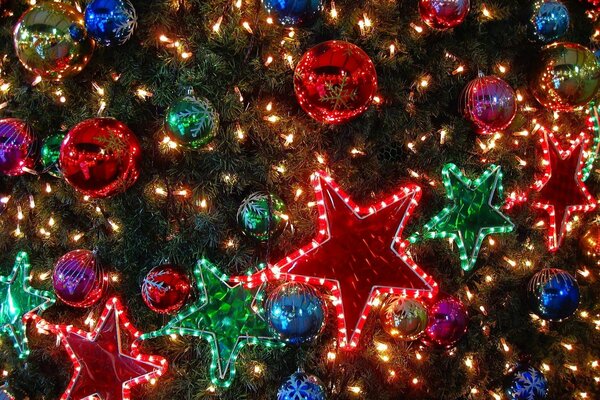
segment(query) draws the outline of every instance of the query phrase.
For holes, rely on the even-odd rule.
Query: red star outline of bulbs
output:
[[[318,231],[315,238],[308,244],[269,267],[250,276],[231,277],[233,281],[240,282],[249,287],[256,287],[268,281],[298,281],[324,287],[332,293],[337,314],[338,346],[344,349],[353,349],[358,346],[362,329],[373,305],[377,304],[381,294],[395,294],[416,298],[433,298],[438,292],[438,284],[414,262],[406,252],[408,241],[402,239],[402,234],[412,212],[417,207],[421,194],[421,187],[411,184],[400,188],[395,194],[375,204],[364,207],[359,206],[324,172],[315,172],[311,178],[315,193],[318,212]]]

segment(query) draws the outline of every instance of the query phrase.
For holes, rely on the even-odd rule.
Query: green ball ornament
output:
[[[169,107],[165,119],[165,128],[170,138],[177,143],[192,149],[197,149],[211,142],[216,136],[219,125],[219,115],[209,101],[203,98],[201,99],[191,96],[187,96],[179,100]]]
[[[56,134],[50,136],[43,140],[41,151],[41,161],[44,171],[55,177],[62,178],[62,174],[59,168],[58,161],[60,154],[60,150],[65,134]]]
[[[262,192],[258,192],[251,195],[244,200],[238,211],[237,216],[238,223],[245,234],[263,242],[274,238],[281,234],[287,225],[289,218],[287,214],[287,208],[282,199],[275,195]]]

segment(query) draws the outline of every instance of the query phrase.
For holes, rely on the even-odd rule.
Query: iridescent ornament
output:
[[[600,86],[600,67],[593,53],[587,48],[579,44],[566,42],[557,42],[546,46],[542,49],[541,58],[536,64],[538,66],[533,75],[531,86],[532,92],[541,105],[553,111],[572,111],[576,108],[587,105],[596,95]]]
[[[103,46],[122,45],[131,38],[137,25],[137,17],[135,9],[129,0],[94,0],[85,8],[85,26],[89,35],[99,44]]]
[[[123,192],[133,185],[139,176],[139,166],[141,155],[141,149],[135,134],[124,124],[116,119],[108,118],[92,118],[77,125],[68,133],[63,142],[60,155],[60,167],[66,181],[77,190],[83,194],[95,198],[103,198],[112,196]]]
[[[304,26],[313,23],[322,11],[323,9],[323,0],[262,0],[263,6],[268,13],[276,16],[279,23],[284,26]]]
[[[429,323],[426,331],[427,337],[427,342],[431,342],[443,347],[451,347],[462,338],[467,331],[469,318],[467,311],[463,304],[459,300],[449,297],[435,303],[429,310]]]
[[[271,292],[265,303],[266,319],[270,326],[279,336],[283,340],[288,343],[295,344],[301,344],[315,339],[322,331],[325,325],[326,306],[316,290],[311,286],[303,283],[289,282],[281,285]]]
[[[432,28],[442,30],[456,27],[462,23],[468,15],[470,8],[470,0],[419,0],[419,9],[421,17],[426,24]]]
[[[41,148],[41,161],[44,171],[55,177],[62,177],[59,166],[60,149],[63,141],[65,137],[65,134],[59,133],[48,137],[43,140]]]
[[[53,285],[57,297],[65,303],[73,307],[86,308],[91,306],[97,302],[103,295],[107,285],[108,279],[98,261],[95,252],[80,249],[69,252],[60,258],[55,265],[52,277]]]
[[[295,93],[300,106],[313,118],[319,122],[331,124],[342,124],[365,112],[372,102],[377,90],[377,74],[373,63],[367,54],[356,45],[343,41],[328,41],[314,47],[304,54],[296,68],[294,78]]]
[[[576,311],[579,305],[580,299],[580,291],[578,283],[572,275],[565,271],[558,269],[543,269],[534,275],[531,279],[528,286],[528,298],[530,306],[533,312],[541,318],[550,321],[559,321],[567,318],[573,315]]]
[[[383,328],[390,336],[401,340],[410,341],[418,339],[427,327],[428,319],[428,313],[427,309],[423,303],[417,300],[404,297],[397,295],[389,297],[381,308],[380,315],[381,323]]]
[[[569,12],[567,8],[562,2],[554,0],[537,0],[534,6],[533,15],[531,21],[535,38],[543,42],[547,43],[558,39],[565,35],[569,27],[570,21]]]
[[[202,147],[210,142],[216,137],[219,126],[219,115],[209,101],[203,98],[201,99],[191,96],[187,96],[180,99],[170,106],[165,117],[165,129],[170,138],[176,142],[189,148],[196,149]]]
[[[17,24],[14,31],[14,44],[18,58],[27,69],[45,79],[54,80],[60,80],[78,74],[90,61],[94,48],[94,41],[86,35],[83,23],[83,15],[75,8],[66,4],[49,1],[45,1],[33,6],[25,12]]]
[[[36,138],[30,126],[24,121],[12,118],[0,119],[0,174],[12,176],[19,176],[33,170],[35,162]]]
[[[492,134],[508,127],[511,123],[516,115],[517,107],[516,94],[510,85],[500,78],[496,76],[480,76],[469,83],[463,91],[461,98],[461,106],[463,114],[471,121],[475,124],[478,129],[478,133],[485,134]]]
[[[316,376],[307,374],[300,370],[290,376],[287,381],[282,384],[278,391],[277,400],[326,400],[326,391],[324,385]]]
[[[155,267],[151,270],[144,279],[142,286],[142,296],[144,301],[149,308],[158,313],[166,314],[179,311],[188,298],[191,290],[190,278],[178,268],[170,264],[166,264]]]
[[[584,256],[588,262],[597,266],[600,266],[600,224],[593,224],[584,234],[581,238],[580,243],[580,249]]]
[[[281,198],[273,194],[261,192],[256,192],[246,198],[238,209],[237,218],[238,223],[245,234],[263,242],[274,239],[281,234],[286,227],[288,223],[287,207]]]
[[[542,372],[536,368],[529,366],[519,365],[513,370],[511,372],[510,380],[507,386],[506,393],[509,397],[510,400],[543,400],[547,398],[548,388],[548,383]]]

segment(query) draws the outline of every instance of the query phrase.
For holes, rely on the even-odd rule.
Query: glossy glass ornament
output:
[[[431,342],[439,346],[446,347],[451,347],[457,343],[467,332],[469,319],[467,311],[463,304],[457,299],[449,297],[438,301],[429,309],[429,323],[426,331],[427,337],[426,341]]]
[[[92,0],[87,6],[85,10],[85,26],[89,35],[100,45],[105,46],[119,45],[123,44],[131,38],[137,25],[137,17],[135,9],[129,0]]]
[[[76,126],[68,133],[63,142],[60,155],[60,167],[66,181],[77,190],[83,194],[95,198],[103,198],[112,196],[123,192],[135,183],[139,175],[139,166],[141,155],[141,149],[135,134],[124,124],[116,119],[108,118],[95,118],[84,121]]]
[[[459,25],[464,21],[468,14],[470,9],[470,0],[419,0],[419,9],[421,17],[426,24],[432,28],[435,29],[441,30],[453,28]]]
[[[179,311],[188,298],[191,290],[191,286],[189,277],[178,268],[170,264],[166,264],[155,267],[151,270],[144,279],[142,286],[142,296],[144,301],[149,308],[158,313],[171,313]]]
[[[52,277],[53,285],[57,297],[65,303],[74,307],[84,308],[89,307],[96,303],[103,295],[108,282],[108,278],[104,273],[98,261],[94,252],[87,250],[75,250],[66,254],[59,259],[55,265]]]
[[[299,370],[288,378],[278,390],[277,400],[326,400],[326,392],[325,387],[321,381],[316,376],[307,374],[303,371]]]
[[[289,27],[300,26],[304,26],[314,22],[322,11],[324,6],[323,4],[323,0],[262,0],[262,3],[267,13],[275,15],[278,21],[281,25]]]
[[[190,96],[186,96],[178,100],[170,106],[165,117],[165,129],[170,138],[177,143],[189,148],[196,149],[201,147],[209,143],[216,137],[219,127],[219,116],[215,109],[207,99]]]
[[[581,238],[580,243],[580,249],[582,253],[588,262],[589,263],[596,266],[600,266],[600,225],[596,224],[592,224],[587,230]]]
[[[469,83],[463,91],[461,98],[461,106],[463,114],[476,125],[478,133],[483,134],[491,134],[503,130],[509,126],[515,117],[517,110],[516,94],[510,85],[500,78],[496,76],[480,76]]]
[[[65,134],[56,134],[48,137],[43,140],[41,148],[41,161],[44,171],[55,177],[62,177],[59,166],[60,149],[63,141],[65,137]]]
[[[246,198],[242,203],[237,213],[237,220],[239,225],[245,234],[263,242],[274,239],[282,233],[288,223],[287,207],[281,198],[273,194],[261,192],[256,192]]]
[[[12,117],[7,119],[0,119],[0,174],[11,176],[20,176],[33,169],[35,165],[36,142],[36,138],[30,126],[24,121]]]
[[[315,339],[322,331],[325,325],[326,307],[324,302],[320,297],[317,291],[311,286],[306,284],[294,282],[289,282],[281,285],[270,293],[265,303],[265,313],[267,321],[271,327],[279,336],[284,341],[291,344],[301,344]]]
[[[7,385],[2,385],[4,386],[0,387],[0,400],[15,400],[15,398],[11,393]],[[2,3],[0,0],[0,11],[2,11]]]
[[[23,66],[33,73],[49,80],[60,80],[78,74],[90,61],[94,48],[94,41],[86,35],[83,23],[83,15],[75,8],[67,4],[49,1],[45,1],[31,7],[26,11],[16,25],[14,32],[14,44],[17,55]]]
[[[543,373],[536,368],[529,366],[524,366],[520,365],[511,372],[510,379],[506,392],[510,400],[543,400],[547,398],[548,390],[548,383]]]
[[[294,84],[296,96],[300,105],[311,117],[320,122],[330,124],[340,124],[345,123],[363,113],[370,106],[377,90],[377,74],[373,63],[367,54],[356,45],[343,41],[328,41],[314,47],[305,53],[296,67],[294,78]]]
[[[579,44],[566,42],[558,42],[545,46],[542,50],[540,60],[536,63],[537,67],[532,76],[531,89],[537,100],[545,107],[554,111],[572,111],[576,108],[587,105],[596,95],[600,86],[600,67],[593,53],[587,48]]]
[[[537,0],[534,4],[533,15],[531,21],[533,28],[534,36],[539,40],[545,43],[549,43],[558,39],[565,35],[569,27],[570,21],[570,17],[568,9],[561,1],[551,0]]]
[[[389,297],[383,305],[380,312],[380,318],[383,329],[394,338],[407,341],[412,341],[418,339],[427,327],[428,321],[428,311],[424,304],[417,300],[396,295]]]
[[[580,299],[580,291],[578,283],[572,275],[565,271],[558,269],[543,269],[534,275],[531,279],[528,286],[528,298],[532,311],[542,319],[550,321],[559,321],[567,318],[573,315],[576,311],[579,305]]]

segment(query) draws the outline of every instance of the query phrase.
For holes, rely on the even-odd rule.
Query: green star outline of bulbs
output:
[[[261,310],[258,306],[264,297],[264,284],[257,289],[256,293],[240,284],[231,285],[230,277],[220,272],[217,267],[204,258],[197,262],[193,273],[200,296],[198,300],[181,311],[162,328],[156,331],[144,334],[137,340],[142,341],[157,337],[175,335],[201,337],[207,341],[211,349],[210,377],[213,384],[225,388],[230,386],[236,376],[236,361],[242,349],[249,344],[262,344],[268,347],[284,347],[283,343],[273,336],[267,323],[261,315]]]
[[[26,359],[30,352],[26,335],[26,324],[23,319],[26,314],[37,313],[39,314],[51,306],[56,301],[53,293],[33,288],[30,284],[31,278],[30,274],[31,266],[29,262],[29,255],[22,251],[17,254],[14,266],[9,276],[0,276],[0,335],[7,335],[12,341],[19,358]]]
[[[474,181],[464,176],[456,165],[451,163],[445,165],[442,171],[443,183],[447,193],[447,197],[452,203],[431,219],[424,227],[423,238],[428,239],[449,238],[457,244],[461,266],[462,270],[469,271],[474,268],[484,239],[487,235],[511,233],[514,229],[514,225],[510,219],[501,212],[500,207],[504,204],[503,197],[502,174],[500,166],[490,165],[484,173]],[[417,233],[408,238],[411,243],[416,243],[421,234]]]

